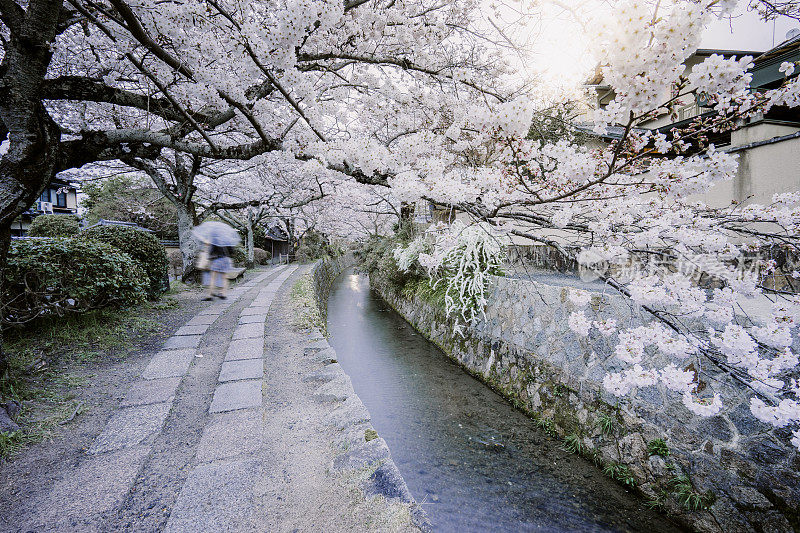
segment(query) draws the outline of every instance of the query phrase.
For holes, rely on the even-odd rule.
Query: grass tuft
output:
[[[545,431],[549,436],[553,437],[557,436],[557,432],[555,424],[553,420],[544,417],[536,418],[536,425],[541,429]]]
[[[314,288],[313,269],[308,272],[298,279],[293,286],[290,295],[290,299],[293,305],[295,318],[294,325],[300,328],[316,328],[324,332],[326,329],[324,321],[320,313],[317,303]]]
[[[582,456],[586,454],[587,448],[582,439],[579,435],[575,434],[569,434],[564,439],[563,449],[568,452],[577,454]]]
[[[602,433],[606,435],[610,435],[613,431],[614,427],[614,418],[607,414],[602,414],[598,420],[598,425]]]
[[[670,454],[668,447],[666,443],[663,439],[660,438],[649,441],[647,445],[648,455],[653,456],[668,457]]]
[[[603,469],[604,474],[613,479],[627,486],[635,486],[636,482],[628,466],[616,462],[607,464]]]
[[[690,511],[707,510],[715,502],[716,498],[712,492],[708,491],[701,493],[694,488],[689,477],[685,475],[677,475],[669,482],[674,495],[680,504]]]

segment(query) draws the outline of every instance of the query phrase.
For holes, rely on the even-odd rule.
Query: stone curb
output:
[[[397,500],[409,505],[413,525],[426,533],[432,531],[432,526],[424,510],[414,499],[402,475],[393,460],[387,444],[381,437],[366,441],[365,430],[374,430],[369,412],[354,390],[350,378],[338,363],[336,352],[317,328],[309,330],[309,343],[304,350],[304,356],[324,367],[304,376],[302,380],[306,382],[326,382],[315,390],[313,397],[318,401],[329,398],[340,403],[322,420],[327,424],[343,432],[346,441],[351,447],[347,452],[334,458],[332,464],[332,471],[356,470],[377,463],[381,463],[360,489],[368,496],[382,496],[388,500]],[[332,260],[333,269],[325,262],[318,262],[314,267],[315,297],[319,306],[327,302],[319,302],[320,294],[327,295],[327,290],[320,290],[320,281],[330,284],[343,270],[356,262],[352,256],[340,260]],[[331,279],[321,280],[318,271],[324,269]]]

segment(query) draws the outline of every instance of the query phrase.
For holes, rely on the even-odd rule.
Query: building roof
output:
[[[717,54],[727,58],[733,56],[745,56],[749,55],[757,58],[762,56],[769,52],[746,50],[712,49],[697,49],[693,55],[705,57]],[[602,70],[602,66],[598,64],[595,68],[594,72],[583,84],[587,86],[604,87],[602,84],[603,80]]]
[[[775,87],[784,81],[786,77],[783,73],[779,71],[780,65],[784,62],[795,62],[800,61],[800,33],[794,37],[790,38],[757,57],[754,61],[754,67],[752,71],[753,78],[751,83],[751,87],[756,88],[764,88]]]
[[[265,234],[266,238],[275,241],[284,242],[288,242],[288,236],[281,227],[277,226],[267,226],[265,229]]]
[[[67,186],[72,187],[77,189],[79,185],[77,181],[66,179],[59,178],[57,177],[53,177],[48,185],[48,186],[52,187],[57,186]]]
[[[694,55],[701,56],[710,56],[716,54],[721,55],[725,57],[736,56],[745,56],[749,55],[755,57],[756,57],[764,53],[762,51],[744,50],[711,49],[698,49]]]
[[[798,34],[784,41],[773,48],[756,57],[754,61],[756,64],[763,63],[771,59],[792,51],[800,49],[800,32]]]

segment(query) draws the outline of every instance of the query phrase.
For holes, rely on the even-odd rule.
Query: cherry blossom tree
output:
[[[795,0],[752,0],[749,5],[751,9],[759,13],[766,20],[773,20],[780,17],[788,17],[800,21],[800,4]]]
[[[351,148],[400,136],[416,128],[429,128],[438,121],[436,114],[397,113],[399,108],[414,105],[448,107],[464,93],[476,92],[503,98],[491,88],[500,63],[467,31],[475,3],[453,1],[434,6],[421,2],[273,2],[246,0],[177,3],[76,0],[35,0],[20,5],[11,0],[0,5],[4,39],[3,78],[7,97],[0,108],[6,150],[2,160],[3,199],[0,226],[29,206],[51,177],[61,171],[104,160],[153,160],[166,148],[194,157],[217,159],[245,159],[271,151],[288,150],[301,158],[312,157],[304,150],[313,142],[341,141],[344,133]],[[342,159],[336,167],[365,181],[383,179],[355,169]],[[358,128],[352,127],[355,112],[361,115]]]
[[[472,0],[429,1],[299,0],[193,0],[181,2],[106,0],[1,0],[0,5],[0,34],[3,48],[0,111],[0,269],[9,243],[11,221],[30,206],[57,173],[105,161],[119,161],[144,169],[164,154],[164,161],[184,160],[172,170],[190,172],[203,160],[246,160],[263,153],[286,151],[303,160],[321,156],[329,143],[336,143],[336,157],[324,163],[364,182],[386,182],[370,153],[396,150],[406,135],[420,135],[440,125],[451,109],[466,98],[504,99],[499,80],[504,61],[490,52],[486,42],[471,25],[479,5]],[[348,159],[355,154],[360,164],[354,167]]]
[[[332,183],[340,178],[341,173],[326,170],[316,161],[300,163],[289,154],[272,154],[255,157],[245,165],[233,163],[217,164],[204,174],[208,177],[198,190],[198,200],[207,212],[212,212],[241,231],[245,234],[245,247],[248,261],[252,262],[254,258],[254,239],[256,227],[263,222],[292,220],[297,209],[322,199],[332,189]],[[291,234],[293,227],[287,227],[287,234]]]
[[[621,399],[641,388],[662,385],[680,397],[688,410],[700,416],[711,416],[726,408],[707,371],[724,372],[751,396],[750,407],[754,417],[776,427],[793,429],[791,442],[800,449],[800,392],[797,355],[800,300],[797,291],[777,289],[766,280],[776,272],[775,262],[757,255],[764,250],[780,250],[796,257],[800,251],[800,191],[775,196],[769,205],[737,204],[721,207],[704,204],[701,196],[719,184],[733,179],[737,169],[736,156],[717,149],[708,141],[712,134],[737,128],[741,121],[779,107],[800,107],[800,78],[792,76],[796,65],[785,64],[780,69],[788,77],[781,87],[757,93],[749,90],[751,57],[728,58],[712,55],[685,76],[683,63],[699,46],[702,29],[716,17],[728,15],[737,2],[679,0],[666,5],[633,0],[617,1],[606,19],[588,22],[600,52],[604,82],[614,88],[616,98],[594,114],[597,133],[614,126],[622,134],[605,149],[593,149],[567,140],[551,141],[530,138],[529,129],[537,104],[521,99],[479,107],[463,107],[444,133],[451,155],[449,160],[420,158],[412,164],[397,162],[391,182],[398,199],[410,201],[422,198],[457,209],[491,225],[494,232],[549,247],[567,259],[594,266],[594,275],[649,312],[652,321],[644,325],[591,321],[582,309],[589,303],[589,293],[574,291],[571,302],[579,309],[569,316],[570,327],[580,337],[596,333],[616,340],[615,356],[623,370],[605,376],[604,387]],[[676,105],[702,97],[715,110],[666,135],[641,127],[655,117],[670,113]],[[435,273],[452,250],[446,246],[419,254],[420,265]],[[463,302],[465,306],[481,296],[480,288]],[[790,282],[800,274],[792,270],[783,273]]]

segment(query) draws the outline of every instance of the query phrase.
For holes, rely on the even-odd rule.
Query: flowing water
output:
[[[369,288],[368,277],[350,269],[334,282],[328,304],[328,329],[341,366],[351,377],[355,390],[372,415],[372,424],[388,446],[415,499],[424,507],[436,531],[646,531],[653,533],[679,530],[675,525],[646,507],[643,502],[606,477],[594,465],[561,449],[559,442],[546,436],[531,420],[447,358],[437,347],[422,337]]]

